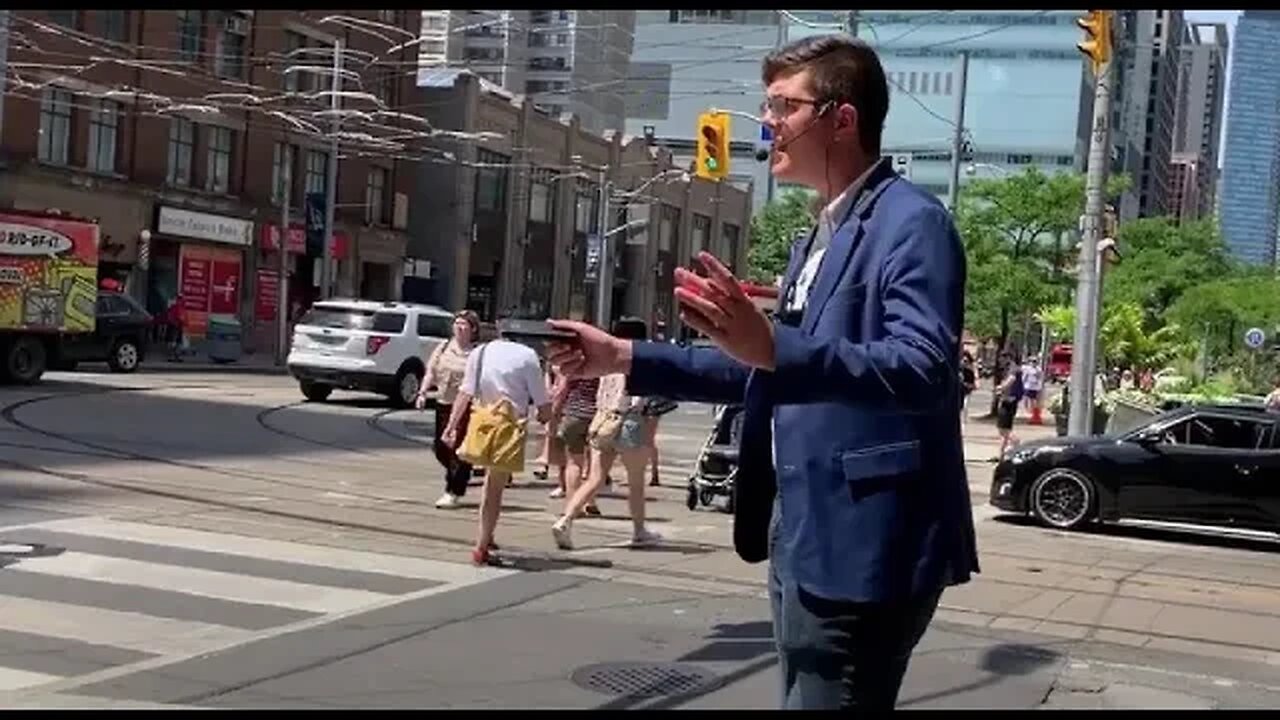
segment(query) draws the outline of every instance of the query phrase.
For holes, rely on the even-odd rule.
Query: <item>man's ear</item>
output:
[[[842,103],[836,107],[836,129],[840,131],[851,130],[856,137],[858,121],[858,112],[856,108],[848,103]]]

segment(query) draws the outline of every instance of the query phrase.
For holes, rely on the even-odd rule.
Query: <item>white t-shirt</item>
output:
[[[476,348],[469,354],[464,376],[460,390],[470,395],[480,404],[490,405],[505,397],[511,401],[518,415],[527,415],[530,405],[541,406],[548,403],[548,397],[538,356],[533,349],[525,345],[506,340],[498,339]],[[483,370],[477,369],[483,356]],[[483,372],[483,377],[477,378],[477,372]]]
[[[1023,366],[1022,371],[1022,379],[1025,390],[1038,391],[1042,389],[1042,376],[1041,369],[1035,365],[1028,364]]]

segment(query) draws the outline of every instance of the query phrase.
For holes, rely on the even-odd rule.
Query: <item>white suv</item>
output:
[[[335,388],[371,391],[388,396],[396,407],[412,406],[425,370],[425,359],[437,345],[448,340],[452,332],[453,314],[439,307],[409,303],[333,299],[316,303],[295,326],[292,348],[287,361],[289,372],[299,381],[302,394],[310,401],[323,402]]]

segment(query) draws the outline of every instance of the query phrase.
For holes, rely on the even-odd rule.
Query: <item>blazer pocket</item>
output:
[[[917,472],[921,467],[920,446],[918,439],[880,445],[842,453],[840,459],[845,479],[851,483],[859,483],[880,478],[887,478]]]

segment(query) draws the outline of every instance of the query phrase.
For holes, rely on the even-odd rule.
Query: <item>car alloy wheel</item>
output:
[[[117,346],[115,356],[117,368],[123,372],[131,372],[137,368],[139,360],[137,346],[129,342],[123,342]]]
[[[1070,529],[1080,526],[1088,519],[1093,503],[1093,488],[1090,480],[1076,471],[1064,469],[1054,469],[1046,472],[1037,479],[1031,490],[1031,509],[1038,519],[1050,526],[1061,529]]]

